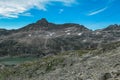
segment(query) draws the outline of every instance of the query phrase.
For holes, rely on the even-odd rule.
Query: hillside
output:
[[[103,45],[105,46],[101,48],[96,50],[79,50],[69,51],[62,53],[60,53],[57,55],[50,56],[44,57],[38,60],[30,62],[26,62],[22,64],[17,65],[12,67],[12,66],[5,67],[1,67],[0,74],[0,80],[62,80],[60,79],[65,80],[119,80],[120,78],[120,45],[116,45],[119,44],[120,44],[120,42],[117,42],[117,44],[115,43]]]
[[[44,18],[34,23],[26,25],[26,26],[16,30],[12,30],[0,29],[0,80],[119,80],[120,78],[120,29],[120,25],[114,24],[116,25],[111,25],[103,29],[92,31],[85,27],[85,26],[73,23],[57,24],[49,22]]]

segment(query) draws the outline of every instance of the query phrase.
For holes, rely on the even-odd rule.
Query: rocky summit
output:
[[[58,24],[52,23],[48,21],[44,18],[41,18],[43,19],[37,21],[37,22],[29,24],[19,29],[13,30],[0,29],[0,80],[120,80],[120,25],[115,24],[107,27],[106,28],[93,31],[82,25],[73,23]]]

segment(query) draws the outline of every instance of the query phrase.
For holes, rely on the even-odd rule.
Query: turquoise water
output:
[[[29,61],[37,60],[39,58],[33,57],[8,57],[4,58],[0,58],[0,64],[9,65],[14,65],[22,63]]]

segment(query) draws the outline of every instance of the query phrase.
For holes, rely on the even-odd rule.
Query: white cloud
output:
[[[106,10],[108,7],[104,7],[104,8],[94,11],[88,14],[90,16],[100,13]]]
[[[52,4],[50,3],[59,2],[64,4],[64,6],[69,6],[74,3],[76,3],[76,0],[0,0],[0,16],[3,17],[12,18],[16,18],[20,15],[24,13],[33,8],[36,8],[42,10],[47,10],[46,7],[46,6]]]
[[[24,16],[28,16],[31,17],[29,16],[33,17],[34,16],[30,13],[23,13],[20,15]]]
[[[61,2],[66,6],[71,6],[72,3],[77,3],[77,0],[48,0],[50,1]]]

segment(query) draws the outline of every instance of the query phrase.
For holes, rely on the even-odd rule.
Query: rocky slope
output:
[[[0,72],[0,79],[3,80],[120,80],[120,42],[118,42],[116,43],[108,44],[103,46],[103,47],[96,50],[78,50],[61,53],[57,55],[52,56],[44,57],[36,61],[32,62],[28,62],[9,68],[11,67],[1,67]]]

